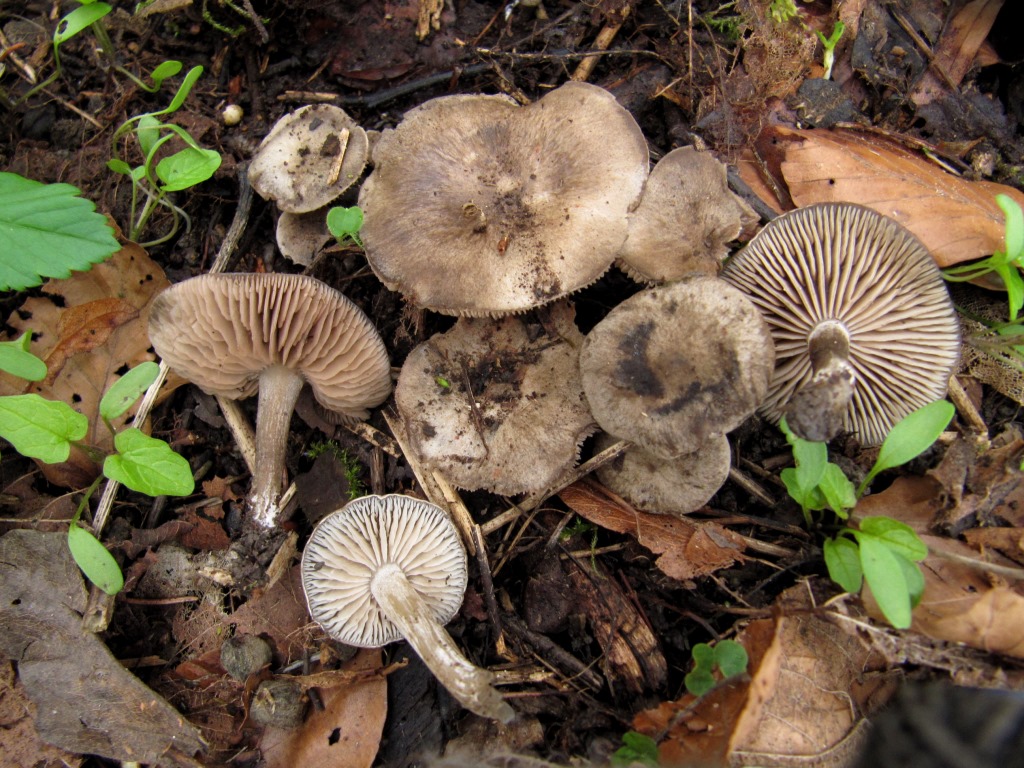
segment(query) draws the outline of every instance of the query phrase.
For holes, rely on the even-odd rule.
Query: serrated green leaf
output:
[[[856,491],[853,484],[838,465],[828,462],[818,486],[828,505],[839,517],[845,520],[848,516],[848,511],[856,506],[857,500]]]
[[[88,419],[65,403],[47,400],[36,394],[27,394],[0,397],[0,436],[7,440],[20,454],[49,463],[65,462],[69,455],[72,441],[83,439],[88,431]]]
[[[221,164],[222,159],[219,153],[213,150],[186,147],[178,152],[159,161],[156,167],[156,175],[162,182],[161,189],[166,192],[179,191],[190,188],[211,178]]]
[[[908,629],[911,623],[911,595],[904,573],[904,569],[897,556],[885,542],[871,535],[862,533],[857,538],[864,577],[882,613],[894,628],[901,629]]]
[[[695,696],[701,696],[713,688],[715,684],[715,680],[712,673],[702,668],[698,668],[687,674],[684,678],[684,684],[688,692]]]
[[[68,546],[76,563],[90,581],[109,595],[115,595],[123,588],[124,582],[120,567],[111,554],[93,534],[76,524],[71,524],[68,533]]]
[[[78,196],[79,190],[68,184],[43,184],[12,173],[0,172],[0,240],[4,244],[0,251],[0,290],[19,290],[40,284],[44,277],[67,278],[73,270],[87,270],[94,264],[108,258],[120,248],[105,217],[96,212],[92,202]]]
[[[831,579],[841,587],[844,591],[856,594],[860,591],[863,581],[863,573],[860,560],[859,548],[856,542],[844,536],[839,536],[833,539],[827,539],[823,546],[824,559]]]
[[[928,553],[927,547],[912,528],[901,522],[885,516],[871,516],[863,518],[859,525],[859,530],[883,541],[895,552],[910,561],[916,562],[924,559]]]
[[[172,450],[166,442],[146,435],[136,428],[130,428],[115,434],[114,444],[117,453],[106,457],[103,466],[104,475],[136,491],[152,496],[168,495],[182,496],[191,494],[195,487],[190,467],[184,458]]]
[[[156,379],[159,373],[159,365],[151,360],[135,366],[108,388],[101,400],[99,408],[100,415],[109,420],[115,419],[125,413]]]
[[[735,640],[720,640],[714,647],[715,661],[723,676],[728,678],[746,671],[749,660],[748,654],[743,646]]]
[[[899,466],[918,456],[936,441],[953,417],[955,410],[951,403],[943,399],[929,404],[909,414],[893,426],[882,445],[877,459],[861,486],[861,492],[879,472]]]
[[[31,341],[31,331],[27,331],[16,340],[7,342],[0,342],[0,369],[14,376],[30,381],[39,381],[45,378],[47,374],[46,364],[39,358],[28,351]]]

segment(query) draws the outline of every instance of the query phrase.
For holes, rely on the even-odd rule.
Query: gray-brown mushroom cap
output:
[[[454,617],[462,603],[468,579],[466,556],[456,530],[446,512],[433,504],[405,496],[361,497],[323,519],[314,531],[304,549],[301,567],[302,582],[312,617],[334,638],[355,647],[376,648],[403,638],[397,625],[384,614],[372,595],[371,582],[377,570],[386,564],[397,564],[430,608],[437,623],[444,626]]]
[[[692,147],[682,147],[668,153],[653,167],[638,206],[630,216],[627,238],[619,254],[618,263],[633,279],[644,282],[660,282],[677,280],[692,274],[718,275],[722,260],[728,255],[728,243],[737,238],[743,227],[756,221],[756,214],[728,188],[726,166],[708,152],[699,152]]]
[[[728,438],[722,435],[708,440],[694,452],[669,460],[653,455],[634,445],[629,448],[619,457],[599,467],[596,473],[601,483],[638,509],[654,513],[683,516],[704,506],[722,486],[728,477],[731,464],[731,456]],[[603,433],[595,442],[595,451],[601,451],[615,443],[618,439]]]
[[[326,219],[327,211],[323,208],[308,213],[298,214],[282,212],[278,220],[276,231],[276,239],[279,249],[284,256],[293,262],[308,267],[328,244],[335,241],[327,226]]]
[[[959,358],[960,340],[959,324],[941,274],[927,250],[900,224],[866,207],[843,203],[828,203],[799,208],[772,221],[727,264],[722,277],[742,290],[759,307],[775,339],[777,367],[762,412],[775,422],[789,409],[786,421],[808,439],[827,439],[841,428],[854,433],[864,445],[880,444],[893,425],[906,414],[945,395],[949,378]]]
[[[671,458],[697,450],[703,444],[734,429],[756,410],[766,393],[775,362],[771,336],[757,308],[738,290],[717,278],[698,277],[642,291],[618,305],[586,335],[580,358],[583,386],[595,420],[607,433],[633,442],[654,455]]]
[[[249,166],[248,175],[253,188],[263,199],[274,200],[281,210],[292,213],[307,213],[327,205],[358,179],[365,167],[368,156],[367,134],[340,108],[325,103],[303,107],[281,118],[262,141]]]
[[[452,329],[421,344],[408,356],[396,387],[395,400],[409,436],[410,449],[422,464],[442,472],[451,483],[464,489],[485,489],[505,496],[545,489],[577,462],[579,445],[596,427],[583,393],[578,364],[582,336],[574,324],[572,308],[563,302],[546,309],[546,326],[519,316],[494,320],[483,318],[461,318]]]
[[[567,83],[525,108],[498,96],[450,96],[432,100],[407,113],[399,127],[383,133],[373,153],[374,169],[359,192],[366,220],[361,233],[371,267],[388,288],[399,291],[420,306],[453,315],[493,315],[520,312],[558,299],[591,283],[609,268],[625,237],[628,211],[636,202],[648,172],[649,156],[645,139],[633,118],[606,90],[582,83]]]

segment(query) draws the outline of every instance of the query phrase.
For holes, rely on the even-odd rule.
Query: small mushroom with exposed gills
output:
[[[252,520],[261,528],[273,528],[278,515],[278,499],[282,486],[288,429],[295,402],[303,386],[308,383],[318,403],[352,421],[367,417],[369,409],[381,404],[391,393],[390,366],[386,349],[374,326],[362,311],[341,293],[310,277],[284,274],[209,274],[185,280],[164,291],[153,302],[148,333],[155,350],[171,369],[209,394],[237,400],[259,393],[256,433],[256,460],[249,500]]]
[[[760,309],[776,343],[777,364],[762,412],[775,423],[785,414],[790,429],[807,440],[828,441],[842,429],[854,433],[863,445],[879,445],[895,423],[910,412],[946,395],[949,378],[959,360],[960,334],[958,319],[939,269],[924,246],[898,223],[866,207],[847,203],[824,203],[797,209],[772,221],[726,264],[722,277],[745,293]]]
[[[466,554],[452,521],[441,508],[410,496],[394,495],[360,497],[324,518],[314,530],[303,552],[301,567],[302,583],[312,618],[337,640],[356,647],[375,648],[405,638],[442,685],[466,708],[481,716],[509,723],[516,714],[492,685],[493,674],[468,662],[443,627],[460,608],[468,580]]]

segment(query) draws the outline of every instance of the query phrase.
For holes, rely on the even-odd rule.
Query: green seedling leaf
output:
[[[697,668],[688,673],[684,678],[684,684],[688,692],[697,697],[702,696],[715,686],[715,680],[712,674],[709,670],[702,668]]]
[[[178,74],[183,67],[182,62],[171,60],[163,62],[154,69],[150,76],[154,84],[154,90],[158,90],[161,86],[163,81]]]
[[[110,420],[115,419],[125,413],[131,406],[148,388],[156,379],[159,374],[159,365],[151,361],[146,361],[133,368],[109,387],[102,397],[99,408],[100,415],[104,418]]]
[[[749,657],[744,647],[739,643],[733,640],[721,640],[714,647],[714,655],[715,661],[723,676],[727,678],[744,673],[747,668]]]
[[[111,158],[106,163],[107,168],[112,171],[123,175],[132,176],[132,167],[122,160],[117,158]]]
[[[861,533],[857,538],[864,577],[881,611],[892,626],[898,629],[908,629],[911,623],[911,594],[899,556],[890,549],[886,542],[873,536]]]
[[[359,243],[358,234],[364,222],[364,215],[362,209],[358,206],[350,207],[334,207],[328,210],[326,220],[328,229],[338,242],[344,242],[348,237]]]
[[[92,202],[78,196],[80,190],[68,184],[44,184],[4,171],[0,175],[0,238],[4,242],[0,252],[0,290],[21,290],[41,283],[43,277],[68,278],[72,270],[85,270],[115,253],[120,248],[105,217],[96,212]]]
[[[116,453],[107,457],[103,465],[104,475],[136,491],[152,496],[168,495],[183,496],[191,494],[195,488],[192,473],[187,461],[172,450],[166,442],[146,435],[136,428],[129,428],[118,433],[114,440]]]
[[[1024,282],[1015,264],[1002,263],[994,265],[994,270],[1001,278],[1006,288],[1009,311],[1009,320],[1012,322],[1016,320],[1024,303]]]
[[[793,433],[788,426],[784,416],[779,425],[792,449],[797,471],[797,479],[801,487],[808,489],[816,487],[820,482],[827,463],[827,445],[823,443],[804,440]]]
[[[883,541],[895,552],[910,561],[916,562],[924,559],[928,553],[927,547],[910,527],[900,521],[884,516],[871,516],[865,518],[860,522],[859,529],[861,533],[870,535]]]
[[[115,595],[123,588],[124,582],[122,573],[118,564],[111,554],[93,534],[74,522],[68,530],[68,546],[76,563],[90,581],[109,595]]]
[[[856,506],[857,500],[856,491],[853,484],[838,465],[829,462],[826,466],[819,485],[819,489],[829,507],[842,519],[848,519],[849,510]]]
[[[622,738],[623,746],[616,750],[611,757],[611,768],[627,768],[637,763],[654,768],[658,767],[658,750],[657,743],[648,736],[631,731],[624,734]]]
[[[47,374],[47,366],[41,359],[29,352],[29,348],[31,341],[31,331],[27,331],[15,341],[0,342],[0,369],[10,374],[29,381],[39,381],[45,378]]]
[[[953,405],[944,399],[929,404],[907,415],[893,427],[882,444],[878,458],[859,489],[859,496],[875,476],[882,471],[899,466],[918,456],[935,442],[950,422],[955,412]]]
[[[897,562],[901,565],[907,586],[912,608],[917,606],[922,598],[925,587],[925,578],[919,565],[896,553]]]
[[[191,91],[195,83],[203,73],[203,66],[194,66],[186,75],[182,83],[172,99],[170,105],[164,110],[152,113],[154,115],[161,115],[170,114],[178,110],[187,98]]]
[[[1006,256],[1008,260],[1015,261],[1024,254],[1024,212],[1018,204],[1007,195],[1001,194],[995,196],[995,200],[1006,216],[1005,229],[1005,238]]]
[[[111,12],[112,7],[105,2],[93,2],[81,6],[70,12],[59,21],[54,33],[53,43],[58,46],[75,36],[91,25]]]
[[[84,438],[88,430],[88,419],[63,402],[47,400],[36,394],[21,395],[0,397],[0,436],[7,440],[22,455],[40,460],[46,463],[57,463],[66,461],[70,453],[71,443]]]
[[[156,167],[156,175],[162,182],[161,189],[165,192],[179,191],[190,188],[211,178],[220,166],[222,159],[220,154],[213,150],[187,147],[172,155],[161,159]]]
[[[156,118],[148,114],[143,116],[138,120],[135,132],[143,155],[149,156],[156,146],[160,138],[160,130],[162,123]]]
[[[715,656],[713,648],[709,644],[703,643],[699,643],[693,647],[692,654],[692,658],[697,669],[713,670],[715,661]]]
[[[839,536],[833,539],[827,539],[823,546],[824,559],[831,579],[847,592],[856,594],[861,590],[863,579],[863,572],[860,560],[859,548],[856,542],[844,536]]]
[[[822,510],[826,504],[825,499],[819,488],[815,486],[808,488],[800,484],[798,477],[797,470],[793,468],[786,468],[781,471],[780,476],[790,496],[805,510]]]

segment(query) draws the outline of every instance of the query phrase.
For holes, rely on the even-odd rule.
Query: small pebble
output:
[[[240,123],[244,115],[244,111],[242,107],[236,104],[229,104],[222,110],[222,120],[226,126],[234,126]]]

